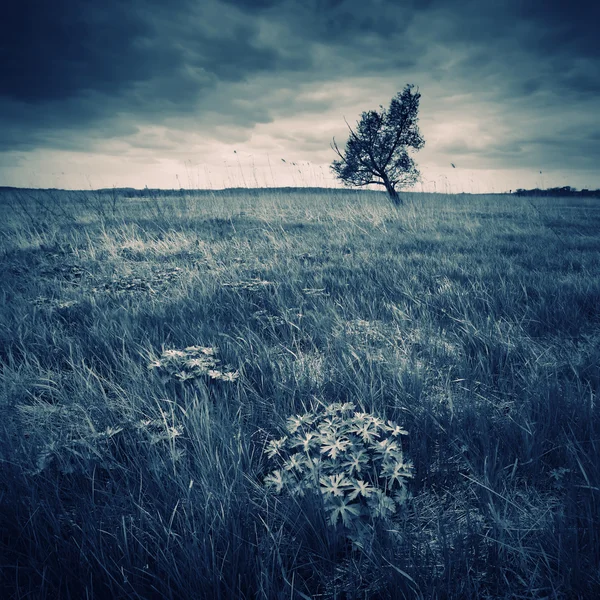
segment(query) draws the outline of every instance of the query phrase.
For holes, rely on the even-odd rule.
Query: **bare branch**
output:
[[[330,145],[332,148],[344,163],[346,162],[346,160],[344,156],[340,150],[339,149],[334,136],[333,141],[334,142]]]

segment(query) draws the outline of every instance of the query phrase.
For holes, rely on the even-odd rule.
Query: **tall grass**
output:
[[[397,211],[380,194],[339,194],[332,190],[318,194],[272,193],[125,199],[103,211],[93,202],[65,196],[63,205],[37,219],[36,202],[2,200],[0,348],[0,587],[7,598],[432,598],[591,598],[600,596],[600,418],[597,404],[600,382],[600,205],[590,199],[533,199],[502,196],[407,195],[407,204]],[[270,440],[281,437],[287,418],[333,402],[351,402],[407,429],[404,452],[414,465],[410,501],[382,527],[375,528],[368,548],[353,548],[311,500],[271,494],[262,483],[273,468],[264,452]],[[221,360],[240,374],[236,380],[166,380],[147,368],[153,356],[190,346],[215,347]]]

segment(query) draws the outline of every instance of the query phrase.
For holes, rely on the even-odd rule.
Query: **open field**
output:
[[[173,198],[132,198],[54,193],[41,197],[46,210],[32,197],[0,195],[0,587],[8,598],[166,598],[356,599],[361,598],[600,598],[600,204],[597,199],[405,194],[406,204],[396,211],[383,194],[342,194],[332,190],[320,193],[246,192]],[[300,498],[267,490],[262,481],[276,467],[264,452],[270,440],[282,437],[287,418],[336,401],[396,422],[409,433],[401,438],[405,457],[415,465],[408,497],[389,518],[373,520],[361,550],[348,541],[342,524],[328,525],[318,493]],[[164,376],[147,366],[164,352],[192,346],[214,349],[224,376]]]

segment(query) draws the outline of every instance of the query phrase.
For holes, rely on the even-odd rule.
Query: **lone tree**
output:
[[[334,160],[330,168],[346,186],[362,186],[377,184],[385,186],[393,204],[397,206],[403,203],[395,189],[415,184],[420,174],[413,160],[408,153],[408,149],[420,150],[425,144],[417,124],[420,93],[412,91],[414,86],[409,84],[391,100],[389,110],[380,105],[380,111],[363,112],[355,130],[348,125],[350,133],[344,153],[340,152],[334,137],[331,148],[339,155],[339,160]]]

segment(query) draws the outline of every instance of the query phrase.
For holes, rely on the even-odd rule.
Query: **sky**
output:
[[[345,121],[354,126],[362,112],[384,106],[409,82],[422,93],[418,121],[426,146],[414,156],[423,176],[414,190],[478,193],[570,185],[580,188],[600,188],[600,3],[557,0],[226,0],[56,0],[23,0],[4,5],[0,26],[0,186],[84,189],[110,187],[191,188],[319,186],[338,186],[328,166],[336,156],[329,145],[333,137],[343,146],[348,135]]]

